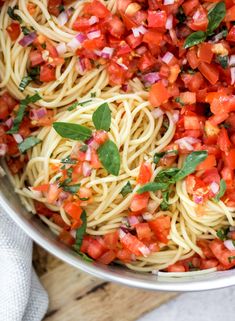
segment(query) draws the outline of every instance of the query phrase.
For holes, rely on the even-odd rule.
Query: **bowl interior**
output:
[[[195,277],[173,278],[169,278],[158,277],[157,275],[141,273],[129,270],[121,266],[106,266],[95,263],[89,263],[84,261],[74,252],[58,241],[53,233],[41,222],[39,218],[27,212],[19,198],[7,177],[8,176],[0,177],[0,205],[11,218],[37,243],[43,247],[55,256],[81,270],[91,274],[97,277],[131,286],[152,290],[171,291],[194,291],[214,289],[228,286],[235,285],[235,269],[233,270],[220,272],[215,272]]]

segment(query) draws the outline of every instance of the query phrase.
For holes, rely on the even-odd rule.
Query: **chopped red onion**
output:
[[[100,50],[94,50],[94,52],[97,56],[101,57],[102,51]]]
[[[235,250],[235,247],[232,240],[225,240],[224,243],[224,245],[228,250],[233,251]]]
[[[5,120],[5,125],[10,129],[13,125],[13,119],[11,116],[9,119],[8,118],[6,122]]]
[[[158,72],[153,72],[146,74],[142,75],[142,79],[145,84],[145,85],[149,86],[147,85],[151,85],[155,83],[161,79]]]
[[[89,19],[89,24],[90,26],[95,24],[99,22],[99,18],[95,16],[91,16]]]
[[[88,39],[92,39],[90,40],[98,38],[101,36],[101,31],[99,30],[95,30],[97,31],[92,31],[87,34]]]
[[[142,24],[141,26],[132,28],[132,31],[135,38],[136,36],[136,38],[140,36],[140,35],[144,35],[147,31],[147,30]]]
[[[60,26],[63,26],[67,23],[68,19],[68,15],[66,11],[62,11],[57,18],[57,21]]]
[[[192,18],[193,18],[194,21],[197,21],[200,17],[201,15],[200,10],[197,10],[194,14]]]
[[[85,161],[91,161],[92,154],[92,150],[91,147],[88,146],[85,157]]]
[[[174,4],[174,0],[164,0],[164,5],[170,5]]]
[[[124,64],[120,62],[117,61],[116,63],[125,70],[128,70],[128,67]]]
[[[91,138],[89,142],[90,143],[87,143],[89,146],[96,150],[98,149],[100,145],[98,145],[100,144],[96,142],[94,138]]]
[[[29,119],[36,120],[40,119],[47,115],[47,111],[46,108],[42,107],[43,108],[35,109],[31,109],[30,112],[29,116],[31,118]]]
[[[65,43],[61,43],[57,45],[56,48],[57,52],[59,55],[60,56],[64,54],[67,50],[66,44]]]
[[[22,38],[19,42],[20,45],[24,47],[25,47],[33,43],[33,42],[37,37],[37,36],[36,32],[32,32]]]
[[[82,43],[86,40],[86,36],[82,33],[78,33],[75,38],[81,43]]]
[[[7,145],[5,144],[0,144],[0,156],[5,156],[5,155],[7,151]]]
[[[177,143],[181,149],[186,149],[190,151],[194,149],[192,145],[193,144],[200,142],[200,140],[196,138],[192,137],[184,137],[182,138],[181,138],[175,141],[175,143]]]
[[[141,246],[138,250],[142,253],[144,257],[147,257],[150,253],[150,251],[148,247],[146,246]]]
[[[213,182],[210,184],[210,188],[213,194],[217,194],[219,190],[220,187],[218,186],[220,185],[215,182]]]
[[[156,119],[162,116],[164,113],[160,108],[156,108],[151,111],[152,116]]]
[[[78,57],[78,59],[75,66],[76,71],[80,74],[83,75],[86,69],[85,66],[84,62],[84,58],[82,57]]]
[[[162,61],[167,64],[171,63],[170,62],[174,57],[174,55],[172,53],[168,52],[167,51],[163,57],[162,56]]]
[[[193,195],[193,200],[196,204],[200,204],[203,203],[203,197],[201,196]]]
[[[126,235],[127,234],[123,231],[124,230],[120,228],[119,231],[119,238],[121,239],[125,237]]]
[[[100,56],[105,59],[110,59],[112,57],[114,50],[114,48],[108,47],[104,47],[101,52]]]
[[[231,84],[232,86],[235,82],[235,67],[231,67],[233,68],[230,68],[231,78]]]
[[[130,88],[128,84],[123,84],[121,88],[124,92],[127,92]]]
[[[172,120],[174,124],[178,122],[179,118],[179,111],[178,110],[174,110],[172,114]]]
[[[229,59],[229,66],[235,66],[235,55],[231,55]]]
[[[13,136],[15,140],[18,144],[22,142],[23,142],[23,138],[20,134],[16,133],[18,134],[13,134]]]
[[[143,55],[147,50],[148,49],[144,46],[141,46],[136,49],[136,53],[139,55]]]
[[[133,216],[129,216],[128,219],[131,226],[136,226],[134,225],[139,224],[139,220],[138,220],[137,216],[131,215]]]
[[[87,177],[91,175],[91,171],[92,169],[89,163],[87,162],[83,162],[82,169],[84,178],[85,177]]]
[[[84,34],[80,33],[76,35],[76,37],[71,40],[67,45],[72,51],[74,51],[79,48],[86,38]]]
[[[169,30],[173,28],[173,15],[169,15],[167,18],[165,26],[166,29]]]

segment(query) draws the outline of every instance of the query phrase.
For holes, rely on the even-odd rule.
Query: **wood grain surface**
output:
[[[175,297],[177,293],[157,292],[150,292],[115,284],[98,279],[80,271],[70,266],[55,258],[39,247],[35,245],[34,252],[34,265],[43,285],[48,293],[50,302],[48,311],[44,321],[134,321],[146,313],[159,306],[163,303]]]

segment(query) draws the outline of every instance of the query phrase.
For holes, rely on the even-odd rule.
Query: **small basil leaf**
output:
[[[142,194],[142,193],[150,191],[155,192],[159,190],[163,190],[169,187],[168,183],[160,182],[151,182],[149,183],[148,183],[144,185],[140,188],[137,191],[138,194]]]
[[[62,122],[55,122],[54,124],[53,122],[53,127],[56,131],[61,137],[70,139],[75,140],[79,140],[84,141],[90,138],[92,134],[92,131],[88,128],[84,126],[78,124]]]
[[[72,111],[72,110],[76,109],[79,104],[77,101],[75,102],[70,106],[68,107],[68,111]]]
[[[218,2],[208,13],[208,19],[209,21],[207,29],[207,34],[210,35],[212,34],[214,30],[218,28],[220,24],[223,20],[226,14],[226,10],[225,3],[223,2]]]
[[[116,176],[119,174],[120,166],[120,156],[119,151],[115,143],[110,140],[108,140],[97,149],[99,159],[104,167],[107,171],[107,172]]]
[[[125,186],[121,189],[120,193],[121,193],[124,198],[125,196],[133,191],[132,187],[129,181],[128,181]]]
[[[207,158],[208,154],[208,152],[206,151],[194,151],[187,156],[184,162],[183,166],[180,170],[175,176],[174,178],[175,182],[176,182],[183,179],[184,178],[195,171],[197,166]]]
[[[18,10],[18,6],[16,5],[12,8],[13,7],[8,7],[7,12],[7,13],[11,19],[18,21],[19,21],[20,24],[22,21],[21,17],[13,12],[16,10]]]
[[[32,31],[25,26],[21,26],[21,29],[24,35],[27,35],[31,33]]]
[[[71,194],[76,194],[80,188],[81,184],[79,182],[78,184],[70,185],[62,185],[62,189],[66,192],[73,193]]]
[[[24,76],[26,77],[23,77],[19,85],[19,89],[22,93],[28,85],[32,80],[33,79],[29,76]]]
[[[74,247],[76,251],[80,252],[80,249],[82,244],[83,238],[86,232],[87,224],[87,219],[86,212],[84,209],[81,215],[82,224],[76,231],[76,236],[75,243]]]
[[[92,120],[97,130],[102,130],[109,131],[111,123],[111,112],[107,103],[104,103],[96,109],[92,116]]]
[[[226,183],[222,178],[220,181],[220,186],[219,191],[215,197],[212,199],[216,202],[219,202],[221,197],[223,196],[226,190]]]
[[[19,127],[22,121],[25,114],[26,107],[27,107],[29,103],[34,103],[41,99],[40,95],[37,92],[36,94],[32,96],[28,96],[24,99],[20,101],[19,110],[18,108],[17,114],[13,122],[13,127],[6,133],[11,134],[18,133]]]
[[[39,76],[40,72],[40,66],[35,66],[37,67],[31,68],[29,69],[28,74],[34,81],[36,77]]]
[[[94,260],[86,255],[85,253],[79,252],[77,253],[84,261],[89,262],[93,262]]]
[[[96,92],[93,92],[89,95],[93,98],[96,97]]]
[[[18,145],[19,150],[22,154],[26,152],[29,149],[33,147],[41,142],[41,140],[36,137],[32,136],[31,137],[27,137],[24,141],[19,144]]]
[[[161,204],[160,205],[161,210],[165,211],[169,209],[169,203],[168,205],[169,195],[169,191],[163,191],[162,194],[163,200]]]
[[[174,168],[170,168],[163,170],[161,170],[157,175],[154,180],[156,182],[162,182],[167,183],[169,184],[174,183],[174,177],[180,170],[179,168],[173,167]]]
[[[224,69],[228,68],[229,62],[228,56],[222,56],[218,55],[216,58],[216,61],[220,64],[223,69]]]
[[[206,40],[206,33],[202,31],[198,31],[196,32],[195,32],[189,35],[186,39],[184,43],[184,48],[186,49],[198,44]]]
[[[60,160],[61,163],[66,164],[75,164],[78,162],[75,160],[70,158],[70,156],[69,156],[65,158]]]

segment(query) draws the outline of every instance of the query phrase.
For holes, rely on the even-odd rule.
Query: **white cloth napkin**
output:
[[[47,310],[48,304],[48,298],[47,294],[40,283],[37,276],[32,267],[32,241],[9,217],[0,207],[0,321],[41,321]]]

